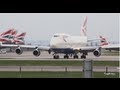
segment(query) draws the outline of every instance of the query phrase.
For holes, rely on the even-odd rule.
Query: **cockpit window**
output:
[[[59,37],[59,35],[54,35],[54,37]]]

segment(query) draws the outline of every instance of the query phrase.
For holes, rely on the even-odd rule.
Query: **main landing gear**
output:
[[[66,53],[66,55],[64,55],[64,59],[69,59],[69,57]]]
[[[82,55],[81,58],[82,59],[86,59],[86,55]]]
[[[74,59],[78,59],[78,55],[76,53],[73,57]]]
[[[55,59],[59,59],[59,55],[54,55],[53,58]]]
[[[86,55],[88,55],[87,52],[84,52],[81,57],[81,59],[86,59]]]
[[[67,55],[64,55],[64,59],[69,59],[69,55],[65,54]],[[73,57],[74,59],[78,59],[78,55],[76,53]]]
[[[81,56],[81,59],[86,59],[86,57],[87,53],[83,53]],[[53,57],[53,59],[59,59],[59,55],[54,54]],[[65,56],[64,54],[64,59],[69,59],[69,55],[67,53]],[[76,53],[73,57],[74,59],[78,59],[79,58],[77,54]]]

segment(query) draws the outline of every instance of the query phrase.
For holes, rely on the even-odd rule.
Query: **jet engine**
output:
[[[101,55],[101,51],[98,49],[97,49],[93,51],[93,54],[97,57],[99,57]]]
[[[24,52],[23,51],[19,46],[18,48],[16,48],[15,52],[20,55]]]
[[[33,52],[33,55],[38,56],[40,55],[40,51],[37,49],[36,48]]]

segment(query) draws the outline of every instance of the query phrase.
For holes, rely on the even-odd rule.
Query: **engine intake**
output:
[[[17,48],[16,48],[15,52],[19,55],[21,55],[23,51],[21,50],[23,49]]]
[[[100,50],[96,49],[97,50],[94,50],[93,54],[97,57],[99,57],[101,54]]]
[[[36,48],[33,52],[33,55],[38,56],[40,55],[40,51],[37,49]]]

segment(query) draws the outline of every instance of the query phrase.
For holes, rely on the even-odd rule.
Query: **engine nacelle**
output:
[[[38,56],[40,55],[40,51],[37,49],[36,48],[33,52],[33,55]]]
[[[19,55],[21,55],[23,52],[24,51],[20,48],[16,48],[15,52]]]
[[[97,57],[99,57],[101,55],[101,51],[97,49],[95,50],[94,50],[93,54]]]

